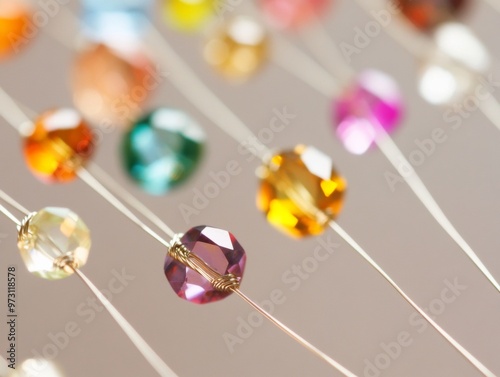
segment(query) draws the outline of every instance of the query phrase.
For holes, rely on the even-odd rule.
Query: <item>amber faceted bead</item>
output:
[[[81,52],[75,61],[72,75],[73,97],[76,106],[86,118],[93,122],[98,126],[120,125],[121,126],[130,124],[141,112],[142,106],[149,96],[151,91],[155,89],[160,83],[161,77],[153,70],[149,60],[139,49],[132,48],[132,51],[122,52],[109,47],[103,44],[97,44]]]
[[[238,16],[229,21],[222,30],[219,30],[214,37],[209,40],[205,47],[204,55],[207,62],[223,75],[230,79],[238,81],[243,81],[259,70],[267,59],[268,55],[268,35],[262,26],[248,17]]]
[[[424,31],[428,31],[445,22],[454,20],[458,16],[460,15],[469,4],[471,0],[393,0],[395,5],[408,20],[418,28]]]
[[[93,134],[90,128],[77,112],[71,109],[56,109],[44,113],[35,121],[33,130],[24,140],[24,155],[28,166],[37,177],[46,182],[65,182],[73,180],[76,176],[78,170],[91,156],[94,150]]]
[[[266,215],[268,221],[277,228],[289,235],[298,238],[322,233],[329,222],[337,216],[342,207],[346,183],[344,179],[336,173],[330,158],[314,148],[300,145],[293,150],[282,152],[273,156],[263,170],[263,174],[257,199],[257,205]]]
[[[10,56],[18,52],[21,47],[28,42],[29,39],[33,37],[33,35],[25,35],[28,31],[30,12],[29,8],[22,1],[4,0],[0,0],[0,59]]]

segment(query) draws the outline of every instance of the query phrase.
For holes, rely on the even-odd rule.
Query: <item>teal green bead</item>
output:
[[[160,108],[151,112],[135,123],[130,130],[126,133],[122,147],[124,166],[131,178],[143,189],[147,192],[154,195],[163,195],[190,177],[198,165],[202,157],[206,137],[201,127],[187,114],[179,110],[167,108]]]

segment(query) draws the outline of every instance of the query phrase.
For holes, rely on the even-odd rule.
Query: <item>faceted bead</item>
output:
[[[92,130],[75,110],[62,108],[45,112],[35,121],[33,129],[24,140],[24,155],[28,166],[36,176],[47,183],[72,181],[75,177],[79,168],[86,163],[94,151],[93,136]]]
[[[201,159],[205,139],[205,135],[201,127],[187,114],[178,110],[166,108],[160,108],[146,115],[133,126],[125,136],[122,149],[124,165],[131,178],[135,181],[146,191],[155,195],[163,194],[187,179],[193,173]]]
[[[287,234],[296,238],[320,234],[328,224],[332,220],[337,216],[342,207],[346,183],[343,178],[336,173],[330,158],[314,148],[299,145],[293,151],[287,151],[274,155],[264,169],[256,204],[266,214],[268,222]]]
[[[238,81],[244,80],[253,74],[261,67],[268,57],[268,37],[263,27],[248,17],[239,16],[234,18],[207,43],[204,55],[207,62],[228,78]]]
[[[382,130],[388,133],[393,132],[400,122],[403,111],[403,100],[397,84],[390,76],[375,70],[369,70],[361,73],[356,80],[334,103],[333,112],[334,123],[337,135],[349,152],[356,154],[363,154],[372,146]]]
[[[200,31],[215,14],[216,5],[218,0],[164,0],[164,13],[167,24],[175,29],[183,31]]]
[[[408,20],[419,29],[426,31],[430,30],[439,25],[447,21],[453,20],[458,16],[466,9],[470,2],[470,0],[393,0],[395,5]]]
[[[281,29],[291,29],[300,27],[307,23],[312,21],[324,13],[331,2],[331,0],[260,0],[263,11],[267,19],[272,23],[274,27]]]
[[[77,57],[73,68],[72,81],[74,103],[86,117],[97,125],[129,125],[139,114],[142,106],[147,99],[151,91],[159,84],[157,76],[152,70],[149,60],[140,50],[134,50],[127,53],[113,49],[102,44],[98,44],[84,51]]]
[[[0,0],[0,59],[10,56],[18,52],[19,48],[23,46],[29,38],[25,34],[30,21],[30,11],[28,7],[20,1],[12,0]]]
[[[241,282],[246,262],[246,254],[243,248],[231,233],[225,230],[207,226],[199,226],[191,229],[181,237],[180,241],[188,250],[200,258],[215,271],[222,275],[232,274]],[[210,282],[197,272],[187,267],[167,254],[164,267],[166,277],[175,293],[180,297],[188,301],[199,304],[203,304],[218,301],[228,296],[232,292],[225,292],[217,291]]]
[[[82,15],[84,27],[84,31],[87,36],[96,41],[102,41],[118,40],[124,43],[131,38],[136,38],[142,34],[149,17],[153,2],[152,0],[82,0],[83,4]]]
[[[29,221],[26,227],[22,227],[18,240],[18,246],[23,260],[28,270],[39,277],[51,280],[64,278],[72,274],[73,270],[67,264],[80,268],[86,264],[88,257],[91,243],[89,230],[77,214],[66,208],[48,207],[34,214]]]

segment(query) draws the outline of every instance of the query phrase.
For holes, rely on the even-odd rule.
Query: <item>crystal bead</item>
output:
[[[105,126],[114,125],[128,125],[140,114],[142,106],[149,96],[150,92],[159,85],[158,78],[151,68],[149,60],[142,52],[137,50],[127,53],[113,49],[102,44],[97,44],[79,54],[74,64],[72,78],[73,95],[74,103],[84,116],[96,124]]]
[[[273,156],[263,170],[262,178],[257,198],[257,205],[266,215],[268,222],[287,234],[298,238],[322,233],[328,223],[336,217],[342,208],[344,193],[346,189],[346,182],[334,169],[331,159],[315,148],[299,145],[294,150],[282,152]]]
[[[86,264],[91,246],[90,233],[87,227],[77,214],[66,208],[48,207],[28,217],[21,227],[18,240],[18,245],[23,261],[30,272],[40,277],[51,280],[64,278],[72,274],[73,270],[69,265],[80,268]]]
[[[216,4],[218,0],[164,0],[164,13],[167,24],[175,29],[183,31],[196,31],[202,29],[213,16],[214,17]]]
[[[106,41],[117,40],[126,44],[127,40],[131,38],[136,38],[142,34],[149,17],[153,2],[152,0],[83,0],[82,15],[85,34],[92,39],[98,41]]]
[[[48,111],[39,116],[36,120],[33,127],[24,139],[24,155],[28,166],[36,176],[47,183],[72,181],[76,176],[78,169],[85,164],[94,152],[93,135],[92,130],[75,110],[63,108]]]
[[[390,76],[375,70],[369,70],[361,73],[350,87],[335,101],[333,109],[333,117],[337,135],[349,152],[356,154],[363,154],[371,147],[382,132],[392,133],[400,123],[403,111],[403,100],[397,84]]]
[[[132,179],[138,183],[145,191],[155,195],[162,195],[185,180],[193,173],[201,159],[205,139],[205,135],[201,127],[187,114],[178,110],[166,108],[160,108],[148,114],[138,121],[134,125],[125,136],[122,149],[124,165],[126,170]]]
[[[207,62],[225,76],[230,79],[238,81],[245,80],[259,69],[267,59],[268,55],[268,37],[266,32],[262,26],[251,19],[243,16],[238,16],[229,21],[222,30],[219,30],[217,34],[209,40],[205,47],[204,55]]]
[[[272,23],[274,27],[281,29],[292,29],[300,27],[318,17],[325,12],[332,0],[260,0],[263,11],[267,19]]]
[[[246,255],[243,248],[231,233],[225,230],[207,226],[199,226],[191,229],[181,237],[180,242],[192,253],[199,257],[209,266],[221,275],[232,274],[240,281],[243,275],[246,261]],[[210,282],[197,272],[187,267],[182,263],[173,258],[167,253],[164,267],[165,275],[175,293],[180,297],[188,301],[199,304],[203,304],[218,301],[228,296],[232,292],[223,292],[216,290]]]
[[[29,38],[25,34],[28,30],[30,11],[28,7],[20,1],[6,0],[2,0],[0,3],[0,58],[4,58],[12,55],[18,52],[19,48],[23,46]]]
[[[392,0],[401,12],[413,25],[422,30],[427,31],[447,21],[453,20],[462,13],[463,13],[470,3],[470,0]]]

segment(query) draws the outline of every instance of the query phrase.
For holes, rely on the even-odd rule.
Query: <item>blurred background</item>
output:
[[[128,177],[120,151],[127,125],[109,127],[92,120],[99,137],[93,160],[177,231],[184,232],[193,226],[205,224],[230,230],[246,250],[248,260],[241,289],[302,336],[360,376],[472,376],[481,375],[443,339],[419,319],[399,295],[330,228],[320,235],[296,241],[273,228],[255,205],[259,182],[255,173],[260,164],[241,152],[237,143],[195,108],[169,81],[174,72],[165,67],[161,44],[144,39],[147,52],[158,59],[150,64],[163,75],[143,103],[141,113],[164,106],[188,113],[207,134],[205,152],[193,176],[164,195],[150,196]],[[214,43],[212,31],[221,29],[236,15],[250,13],[247,2],[225,0],[216,8],[209,28],[185,32],[199,23],[159,2],[147,16],[167,41],[206,84],[255,133],[264,135],[277,113],[284,111],[294,116],[283,130],[262,141],[273,150],[291,149],[298,144],[312,145],[330,156],[337,170],[348,181],[348,190],[338,223],[442,326],[492,371],[500,373],[499,294],[433,219],[404,183],[389,184],[387,177],[398,173],[376,148],[360,156],[349,153],[335,135],[331,112],[334,97],[329,98],[265,58],[264,50],[256,53],[259,70],[249,77],[241,77],[207,63],[207,41]],[[68,207],[78,213],[92,231],[92,251],[83,272],[101,289],[118,291],[111,296],[112,302],[179,376],[341,376],[337,372],[268,323],[257,320],[248,306],[234,295],[214,304],[198,305],[177,298],[162,272],[166,250],[120,214],[80,180],[65,184],[44,185],[26,167],[19,135],[4,119],[0,120],[1,188],[33,212],[47,206]],[[498,224],[500,210],[499,131],[476,107],[449,121],[468,97],[452,98],[452,103],[441,107],[430,104],[419,94],[418,78],[424,64],[379,28],[361,49],[358,45],[373,19],[356,1],[332,1],[321,13],[320,21],[355,71],[372,68],[390,73],[399,85],[405,101],[405,116],[393,139],[408,158],[439,127],[447,137],[415,168],[448,216],[497,279],[500,275]],[[76,276],[58,281],[43,280],[27,272],[16,248],[17,229],[3,216],[0,220],[0,301],[5,309],[7,266],[17,265],[18,340],[17,363],[36,357],[52,358],[63,376],[155,376],[154,372],[101,306],[92,306],[92,295]],[[74,107],[79,87],[92,83],[92,72],[99,72],[111,59],[99,57],[82,63],[82,55],[95,34],[120,23],[100,20],[86,12],[87,33],[81,30],[82,6],[79,1],[43,0],[32,2],[31,22],[38,11],[49,15],[46,23],[39,12],[39,25],[18,51],[1,61],[0,87],[37,115],[52,108]],[[496,41],[499,16],[486,1],[471,1],[459,17],[486,47],[492,63],[484,73],[486,77],[500,77],[500,48]],[[228,163],[236,160],[241,170],[215,198],[186,218],[181,211],[213,181],[213,174],[227,170]],[[269,29],[268,51],[273,54],[273,35],[278,34],[308,55],[307,43],[316,38],[305,27],[281,32]],[[118,34],[122,51],[131,52],[135,39],[126,29]],[[326,244],[331,249],[327,259],[318,262],[313,251]],[[80,330],[77,336],[59,337],[71,323]],[[7,350],[6,325],[0,326],[2,350]],[[383,2],[373,2],[373,10],[387,9]],[[117,72],[130,74],[130,68],[117,64]],[[321,44],[326,55],[334,45]],[[93,109],[84,99],[76,105]],[[351,45],[357,52],[345,55]],[[303,71],[314,76],[310,68],[304,66]],[[278,295],[279,303],[268,305]],[[119,289],[111,288],[120,280]]]

